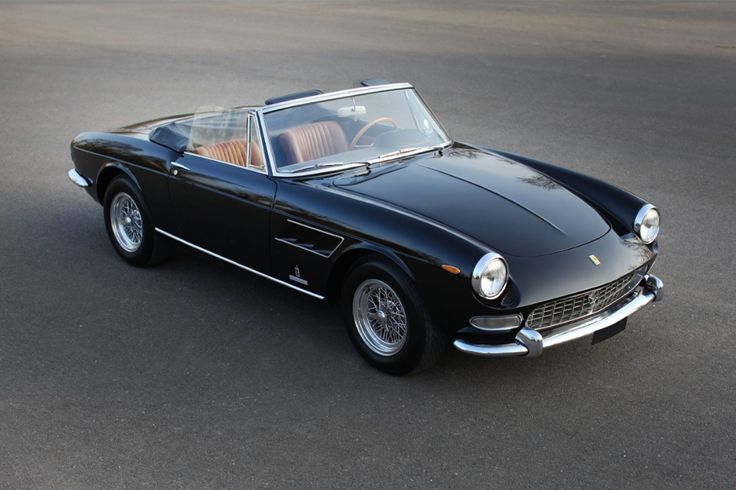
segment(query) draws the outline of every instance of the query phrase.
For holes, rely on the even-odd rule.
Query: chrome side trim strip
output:
[[[291,219],[287,219],[287,222],[331,236],[340,240],[337,245],[329,254],[325,255],[300,245],[275,236],[274,240],[290,245],[294,247],[314,254],[326,259],[328,259],[337,251],[344,241],[344,237],[300,222],[295,221]]]
[[[177,236],[163,230],[159,228],[155,228],[155,231],[197,250],[219,259],[230,264],[262,277],[310,296],[322,300],[326,299],[325,297],[307,290],[303,289],[281,280],[268,275],[259,271],[246,266],[222,256],[203,248],[189,242]]]
[[[615,324],[655,301],[661,296],[662,281],[655,276],[645,276],[643,286],[633,293],[624,301],[593,317],[542,333],[524,326],[516,335],[514,343],[497,345],[477,344],[460,339],[454,339],[453,346],[462,352],[474,355],[489,357],[497,357],[520,356],[535,357],[541,354],[543,350],[587,336]]]
[[[89,187],[92,183],[90,181],[79,173],[77,169],[73,168],[68,171],[68,178],[76,185],[83,188]]]
[[[313,230],[319,232],[326,234],[333,237],[341,239],[341,244],[344,239],[343,237],[334,233],[329,232],[325,230],[308,225],[291,219],[287,219],[287,222]]]

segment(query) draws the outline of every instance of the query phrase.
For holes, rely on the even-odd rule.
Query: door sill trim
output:
[[[188,246],[216,258],[254,274],[295,290],[307,295],[321,300],[325,300],[325,297],[281,280],[239,263],[201,247],[187,241],[162,229],[156,227],[155,231],[161,234]]]

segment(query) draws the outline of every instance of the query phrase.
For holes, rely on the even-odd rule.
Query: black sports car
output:
[[[589,335],[597,342],[623,329],[628,316],[662,296],[662,281],[649,273],[658,253],[659,213],[654,206],[629,193],[591,177],[564,168],[501,151],[451,140],[411,85],[372,80],[352,89],[325,94],[317,90],[270,99],[263,106],[204,110],[197,113],[145,122],[109,132],[84,132],[72,140],[70,179],[103,205],[108,236],[119,255],[133,266],[149,266],[165,258],[172,239],[314,298],[339,300],[350,339],[366,360],[379,369],[399,375],[431,366],[451,342],[459,351],[484,356],[536,356],[549,347]]]

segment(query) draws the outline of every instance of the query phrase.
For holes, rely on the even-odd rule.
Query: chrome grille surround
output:
[[[574,321],[599,312],[621,299],[633,290],[641,281],[645,274],[645,267],[637,270],[603,286],[580,293],[561,298],[542,304],[534,309],[527,318],[526,325],[536,330],[542,331]]]

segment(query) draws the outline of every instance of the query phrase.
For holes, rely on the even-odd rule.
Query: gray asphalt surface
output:
[[[736,474],[735,260],[736,3],[730,2],[581,1],[458,3],[440,0],[413,4],[268,2],[260,4],[180,2],[3,2],[0,7],[0,488],[437,487],[735,488]],[[100,207],[67,181],[69,140],[80,131],[108,128],[208,105],[239,105],[306,88],[341,89],[372,76],[414,83],[456,139],[492,145],[562,164],[599,176],[652,200],[663,210],[662,253],[655,270],[666,283],[667,300],[633,316],[625,333],[594,347],[584,341],[549,351],[536,360],[482,360],[451,351],[434,370],[412,377],[396,379],[370,369],[353,350],[334,309],[190,251],[178,250],[174,259],[153,270],[132,269],[116,257],[105,235]]]

